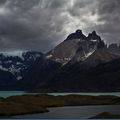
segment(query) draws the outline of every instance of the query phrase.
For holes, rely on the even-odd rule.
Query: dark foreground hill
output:
[[[15,77],[16,76],[14,76],[9,72],[1,70],[0,71],[0,90],[12,90],[17,89],[16,82],[17,81]],[[15,87],[16,87],[16,88],[15,89]]]
[[[61,70],[57,75],[56,73],[55,77],[44,86],[43,87],[44,89],[48,89],[52,91],[61,92],[111,92],[120,91],[120,59],[119,59],[106,63],[100,64],[95,67],[86,69],[81,69],[80,64],[78,63],[75,64],[70,66],[67,66],[61,69]]]
[[[49,112],[49,109],[47,108],[54,107],[73,106],[85,106],[102,105],[120,105],[120,97],[112,96],[90,96],[72,95],[60,96],[44,95],[40,94],[34,95],[26,95],[28,94],[21,96],[13,96],[6,98],[0,98],[0,118],[10,118],[10,117],[18,115],[33,114]],[[112,115],[111,117],[108,118],[112,118]]]

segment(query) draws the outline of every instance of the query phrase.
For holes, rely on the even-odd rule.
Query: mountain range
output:
[[[15,51],[17,52],[1,52],[0,55],[0,71],[1,69],[0,76],[0,89],[5,89],[5,90],[10,88],[11,87],[7,85],[10,83],[11,84],[13,88],[10,89],[12,89],[17,88],[16,83],[21,80],[23,79],[24,72],[29,71],[27,70],[31,69],[32,64],[37,60],[37,58],[41,57],[43,54],[39,52],[29,51],[23,51],[25,52],[19,51]],[[4,85],[3,83],[4,81]]]
[[[94,31],[86,36],[82,32],[82,30],[78,30],[71,34],[61,43],[47,53],[43,54],[39,52],[27,52],[23,53],[19,56],[7,56],[1,52],[0,57],[0,70],[1,68],[0,77],[0,88],[3,89],[9,88],[12,89],[32,91],[46,92],[107,92],[120,91],[120,47],[116,44],[106,45],[99,35]],[[7,73],[9,77],[4,77]]]

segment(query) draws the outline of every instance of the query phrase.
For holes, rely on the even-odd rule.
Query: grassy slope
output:
[[[109,112],[104,112],[96,116],[91,118],[92,119],[120,119],[120,115],[108,113]]]
[[[70,106],[77,106],[94,105],[120,105],[120,97],[110,96],[97,96],[99,97],[91,96],[87,96],[73,95],[59,96],[41,95],[24,95],[22,96],[15,96],[9,97],[5,99],[0,99],[0,114],[1,118],[3,116],[7,117],[6,116],[20,115],[25,114],[39,113],[48,112],[47,108],[50,107]]]

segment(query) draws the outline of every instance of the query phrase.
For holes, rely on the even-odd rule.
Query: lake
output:
[[[90,118],[97,115],[98,114],[104,112],[109,112],[115,114],[120,114],[120,105],[116,106],[115,105],[112,105],[108,106],[86,106],[70,107],[65,107],[49,108],[49,111],[51,111],[47,113],[35,114],[27,115],[15,116],[12,118],[19,119],[85,119]]]
[[[26,115],[12,117],[15,119],[84,119],[92,117],[100,113],[105,112],[110,112],[114,114],[120,114],[120,105],[117,106],[113,105],[111,106],[86,106],[70,107],[65,107],[49,108],[50,113],[49,111],[48,113],[36,114]],[[94,96],[105,95],[110,95],[119,96],[120,98],[120,92],[113,92],[111,93],[49,93],[47,94],[56,96],[61,95],[67,95],[71,94],[82,95],[90,95]],[[25,91],[0,91],[0,97],[6,97],[4,98],[11,96],[17,96],[26,94]],[[37,93],[28,93],[31,94],[39,94]]]
[[[26,93],[23,91],[0,91],[0,97],[4,97],[5,98],[11,96],[22,95]]]
[[[95,96],[104,95],[104,96],[108,95],[112,96],[116,96],[120,97],[120,92],[113,92],[109,93],[49,93],[49,95],[52,95],[56,96],[61,95],[68,95],[72,94],[77,95],[86,95]]]
[[[120,92],[113,92],[109,93],[49,93],[47,94],[56,96],[61,95],[68,95],[72,94],[79,95],[88,95],[93,96],[106,95],[119,96],[120,98]],[[0,97],[4,97],[5,98],[11,96],[23,95],[26,94],[25,91],[0,91]],[[26,93],[29,94],[39,94],[37,93]]]

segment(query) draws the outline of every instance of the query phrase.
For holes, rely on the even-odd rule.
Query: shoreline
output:
[[[97,96],[102,96],[100,95],[109,96],[107,95],[111,96],[115,96],[120,97],[120,92],[101,92],[103,93],[99,92],[91,92],[93,93],[89,92],[76,92],[78,93],[74,92],[67,92],[69,93],[65,92],[61,92],[63,93],[57,92],[58,93],[51,92],[47,93],[43,92],[41,93],[37,92],[39,93],[32,92],[28,91],[30,92],[26,91],[0,91],[0,96],[4,98],[6,98],[11,96],[24,95],[29,95],[27,94],[32,95],[37,95],[41,94],[42,96],[44,94],[58,96],[63,95],[61,96],[65,95],[63,96],[68,95],[72,95],[70,94],[75,95],[82,95]]]
[[[105,107],[106,109],[107,107],[110,108],[110,107],[116,108],[117,106],[105,105],[105,106],[102,105],[97,105],[97,106],[77,106],[77,107],[76,106],[72,106],[72,107],[71,106],[64,106],[64,107],[53,107],[53,108],[48,108],[48,109],[50,113],[45,113],[45,114],[42,114],[42,113],[36,113],[36,114],[25,114],[25,115],[17,115],[17,116],[13,116],[12,118],[15,118],[15,119],[46,119],[46,118],[49,118],[49,119],[55,119],[56,118],[56,119],[64,119],[64,117],[63,117],[63,112],[62,111],[67,110],[68,111],[68,110],[72,110],[72,111],[75,110],[77,112],[76,109],[80,110],[81,111],[82,108],[84,109],[84,107],[87,107],[88,110],[89,110],[89,108],[93,107],[92,108],[96,108],[97,109],[101,107]],[[76,119],[83,119],[84,118],[84,119],[101,119],[102,117],[103,119],[106,118],[106,119],[110,119],[110,118],[118,118],[119,117],[120,118],[120,114],[117,114],[118,112],[116,114],[109,111],[109,112],[104,112],[104,110],[100,112],[96,112],[93,114],[93,113],[90,115],[91,112],[89,111],[86,113],[88,115],[85,117],[85,115],[83,113],[80,112],[81,115],[79,117],[77,116],[77,118]],[[73,117],[72,118],[71,117],[69,118],[69,116],[68,113],[66,114],[65,119],[75,119],[76,116],[75,116],[75,114],[72,115],[75,116],[75,117]],[[57,116],[55,117],[55,114],[62,114],[58,118]],[[59,111],[59,113],[58,112],[57,113],[55,112],[56,110]],[[64,112],[64,115],[65,115],[66,111]],[[62,110],[60,113],[60,110]],[[70,113],[70,115],[73,113]],[[53,118],[51,116],[53,115]],[[49,116],[51,117],[49,118]],[[38,117],[38,116],[40,116]],[[47,116],[45,117],[45,116]],[[120,106],[119,106],[120,107]],[[61,116],[62,115],[62,116]],[[37,117],[36,116],[37,116]],[[84,116],[84,117],[83,116]],[[67,117],[67,118],[66,117]],[[82,117],[82,118],[81,118]]]
[[[120,119],[120,114],[114,114],[107,112],[103,112],[93,117],[89,118],[90,119]]]
[[[13,96],[6,98],[1,99],[0,102],[0,110],[1,108],[0,114],[0,118],[13,117],[11,116],[23,115],[40,113],[44,113],[49,112],[48,108],[59,107],[66,107],[87,106],[91,106],[108,105],[120,105],[120,97],[114,96],[98,96],[74,95],[56,96],[43,94],[31,95],[27,94],[29,95],[15,96]],[[5,112],[2,112],[3,111]]]

